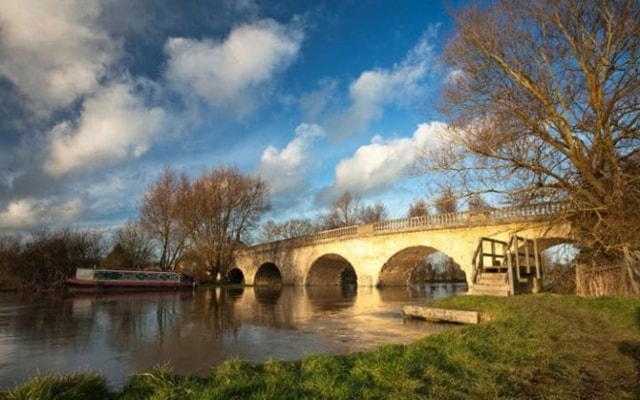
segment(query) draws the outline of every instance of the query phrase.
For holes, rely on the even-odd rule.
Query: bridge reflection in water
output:
[[[424,284],[419,286],[380,289],[356,287],[251,287],[228,289],[200,289],[194,292],[140,293],[74,296],[54,300],[22,297],[12,293],[0,293],[0,387],[6,388],[23,381],[39,372],[66,372],[90,369],[105,375],[114,387],[119,388],[133,373],[147,371],[155,365],[169,363],[177,373],[208,375],[214,366],[233,356],[258,364],[271,358],[288,360],[300,358],[313,353],[339,354],[370,349],[386,343],[409,343],[430,333],[441,331],[445,326],[402,319],[402,306],[423,303],[426,298],[455,295],[466,292],[465,284]]]

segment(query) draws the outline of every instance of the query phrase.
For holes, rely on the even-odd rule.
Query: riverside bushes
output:
[[[95,387],[78,383],[78,391],[85,390],[87,397],[54,397],[47,388],[60,381],[67,382],[69,377],[49,376],[34,379],[2,394],[0,398],[21,399],[19,393],[29,393],[40,399],[93,398],[134,399],[421,399],[480,399],[499,398],[522,399],[631,399],[640,398],[640,300],[625,298],[603,298],[593,299],[545,294],[498,298],[463,296],[434,301],[439,306],[481,310],[483,319],[480,325],[462,327],[424,338],[408,346],[390,345],[368,352],[339,356],[313,355],[298,361],[287,362],[275,360],[256,365],[233,359],[221,364],[207,377],[180,376],[175,374],[166,365],[133,377],[121,391],[105,393],[100,383]],[[102,397],[89,397],[98,392]]]
[[[42,230],[34,233],[27,238],[16,236],[0,236],[0,289],[7,289],[38,290],[54,288],[61,286],[65,278],[73,275],[77,267],[89,267],[99,263],[104,252],[104,238],[101,232],[93,231],[84,231],[71,228],[61,228],[53,230]]]

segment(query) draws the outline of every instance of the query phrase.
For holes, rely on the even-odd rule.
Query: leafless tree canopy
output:
[[[292,238],[308,235],[316,232],[320,229],[311,219],[292,219],[280,223],[270,220],[261,225],[257,239],[259,243],[265,243]]]
[[[435,199],[435,206],[437,213],[442,214],[449,213],[453,213],[458,211],[458,207],[457,200],[453,191],[452,187],[448,187],[443,189],[439,196]]]
[[[246,236],[256,225],[262,213],[268,209],[268,187],[261,179],[241,174],[239,170],[233,167],[227,168],[218,167],[204,172],[193,181],[183,173],[180,177],[172,170],[167,167],[155,184],[151,186],[142,199],[140,218],[141,227],[153,238],[160,250],[160,266],[164,269],[174,269],[186,250],[203,263],[213,276],[225,276],[227,269],[233,266],[233,255],[236,249],[243,244]]]
[[[5,281],[10,287],[34,290],[61,286],[65,278],[74,275],[76,268],[82,267],[86,268],[98,264],[104,255],[104,238],[102,232],[96,231],[79,230],[67,227],[53,230],[43,230],[33,233],[27,240],[20,237],[0,237],[0,287]]]
[[[340,197],[333,202],[330,211],[322,217],[322,228],[328,230],[348,226],[355,225],[359,222],[357,218],[360,207],[361,199],[358,195],[354,196],[349,191],[345,191]]]
[[[481,195],[476,193],[471,195],[468,200],[468,207],[469,211],[486,211],[491,209],[491,206],[483,199]]]
[[[360,210],[359,215],[359,221],[365,224],[377,222],[385,220],[389,218],[388,210],[385,205],[381,202],[377,202],[372,205],[365,206]]]
[[[429,209],[428,205],[425,200],[419,199],[410,204],[410,205],[407,216],[410,217],[408,218],[415,217],[424,216],[429,214]]]
[[[583,246],[592,249],[599,255],[618,255],[623,246],[640,249],[640,187],[638,154],[640,115],[640,7],[637,0],[497,0],[487,7],[471,5],[456,16],[457,34],[448,45],[445,58],[452,68],[444,96],[443,112],[450,117],[450,128],[439,158],[425,152],[422,162],[428,169],[453,172],[468,192],[500,192],[510,203],[526,203],[535,201],[566,200],[572,205],[571,212],[563,217],[571,219],[577,236]]]
[[[152,239],[160,250],[159,267],[164,270],[174,269],[185,249],[188,232],[185,228],[184,220],[186,211],[184,195],[189,191],[189,182],[186,175],[179,176],[171,168],[166,167],[160,177],[147,191],[141,200],[139,221],[143,229]]]
[[[152,264],[153,248],[151,237],[143,230],[139,220],[128,220],[125,224],[114,233],[114,241],[115,245],[112,251],[103,262],[104,266],[132,269],[141,269]]]
[[[268,199],[268,185],[259,178],[241,174],[236,168],[223,168],[219,167],[203,173],[191,184],[188,192],[185,210],[185,221],[190,240],[191,248],[201,259],[205,261],[210,272],[215,276],[219,273],[224,277],[228,269],[232,267],[234,253],[243,242],[251,229],[255,228],[261,215],[269,208]]]
[[[355,196],[346,190],[337,200],[332,203],[332,207],[327,213],[319,215],[318,220],[314,221],[309,219],[293,219],[278,223],[272,220],[268,221],[261,226],[258,236],[258,241],[264,243],[309,235],[322,230],[327,230],[360,224],[366,224],[380,221],[388,219],[388,212],[386,207],[382,202],[377,202],[372,205],[363,205],[359,196]]]
[[[322,229],[327,230],[360,224],[371,223],[383,220],[388,218],[388,212],[384,203],[378,202],[373,205],[363,205],[360,195],[352,195],[350,191],[345,191],[340,197],[333,202],[330,210],[325,214],[320,217],[320,225]]]

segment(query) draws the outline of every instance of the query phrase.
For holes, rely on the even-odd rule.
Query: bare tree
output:
[[[141,201],[139,221],[143,229],[152,239],[159,248],[160,254],[159,265],[162,270],[174,269],[185,249],[188,232],[185,228],[184,215],[186,204],[184,197],[189,188],[189,180],[184,174],[179,177],[171,168],[165,167],[164,171],[155,183],[150,186]]]
[[[223,168],[219,167],[202,174],[192,183],[186,193],[185,220],[193,252],[203,260],[214,277],[220,276],[225,277],[227,272],[233,265],[235,251],[240,247],[251,229],[255,228],[262,214],[269,208],[268,199],[268,185],[259,178],[241,174],[237,168]]]
[[[282,233],[283,239],[298,237],[307,235],[312,234],[318,231],[317,225],[310,219],[292,219],[285,222],[283,228]]]
[[[411,204],[409,208],[408,215],[406,215],[410,218],[412,217],[416,217],[428,215],[429,212],[427,203],[424,200],[420,199],[415,201]]]
[[[358,221],[365,224],[377,222],[382,221],[388,219],[388,212],[386,206],[381,202],[376,202],[375,204],[367,206],[362,207],[359,211],[358,216]]]
[[[153,247],[151,238],[142,228],[140,221],[136,220],[128,220],[125,225],[117,230],[114,235],[114,239],[115,245],[112,254],[119,254],[118,261],[122,263],[121,268],[134,269],[140,269],[151,264],[153,252]],[[118,253],[113,253],[116,249]]]
[[[630,162],[638,153],[640,138],[640,23],[637,0],[498,0],[485,7],[475,4],[466,8],[456,16],[457,33],[447,47],[445,59],[453,68],[444,95],[444,113],[450,116],[450,128],[438,158],[426,151],[422,160],[428,170],[445,170],[467,185],[467,191],[494,191],[504,194],[508,201],[514,204],[553,200],[565,200],[572,206],[561,218],[570,221],[582,246],[591,248],[596,256],[619,256],[623,247],[640,248],[640,176]]]
[[[128,254],[120,244],[116,243],[111,250],[106,256],[100,263],[100,268],[111,269],[132,269],[130,258]]]
[[[451,187],[446,187],[439,196],[435,199],[435,207],[437,212],[441,214],[449,213],[453,213],[458,211],[457,199]]]
[[[484,200],[480,194],[473,194],[469,197],[468,202],[468,207],[469,211],[486,211],[491,209],[491,206]]]
[[[363,205],[360,195],[353,195],[347,190],[337,199],[333,202],[330,210],[325,214],[320,217],[319,229],[327,230],[360,224],[366,224],[380,221],[388,218],[388,212],[386,206],[381,202],[377,202],[372,205]]]
[[[292,219],[280,223],[270,220],[262,225],[258,234],[258,241],[263,243],[292,238],[308,235],[318,231],[319,228],[309,219]]]
[[[322,220],[321,224],[322,228],[327,230],[359,224],[358,216],[361,206],[360,204],[361,200],[359,195],[352,195],[349,191],[345,191],[338,199],[333,202],[330,211],[320,219]]]
[[[0,290],[7,288],[13,288],[18,287],[20,283],[16,276],[14,275],[13,270],[17,264],[22,250],[22,237],[19,235],[0,235]]]
[[[73,229],[68,227],[54,230],[43,230],[33,233],[28,241],[21,248],[14,265],[10,266],[10,274],[25,288],[38,289],[62,285],[64,279],[74,274],[76,269],[80,267],[89,267],[99,263],[104,254],[104,238],[102,233],[98,231],[87,231]]]
[[[258,243],[265,243],[272,242],[284,239],[283,234],[284,229],[282,223],[279,223],[273,220],[268,220],[261,225],[258,231],[256,239]]]

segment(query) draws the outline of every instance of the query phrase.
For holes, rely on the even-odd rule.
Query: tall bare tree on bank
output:
[[[237,249],[243,245],[243,241],[251,229],[255,228],[260,217],[269,208],[268,199],[268,185],[259,178],[241,174],[237,168],[223,168],[219,167],[202,174],[190,185],[185,210],[185,221],[191,245],[191,250],[203,260],[213,277],[221,276],[225,277],[229,268],[233,266],[234,254]]]
[[[583,246],[602,258],[618,257],[624,247],[640,248],[640,178],[638,166],[640,135],[640,22],[638,0],[497,0],[485,8],[477,5],[468,6],[456,16],[457,33],[447,47],[445,59],[453,68],[444,95],[444,113],[450,117],[450,126],[439,158],[425,151],[422,161],[426,169],[452,172],[466,184],[468,193],[485,190],[503,193],[514,204],[553,200],[567,200],[572,207],[562,218],[572,222],[576,236]]]
[[[155,183],[151,185],[141,200],[139,221],[143,229],[152,239],[160,249],[159,267],[163,270],[170,270],[175,268],[185,249],[188,232],[185,228],[184,222],[186,206],[184,197],[189,188],[189,181],[186,175],[179,176],[170,167],[165,167],[164,171]]]

